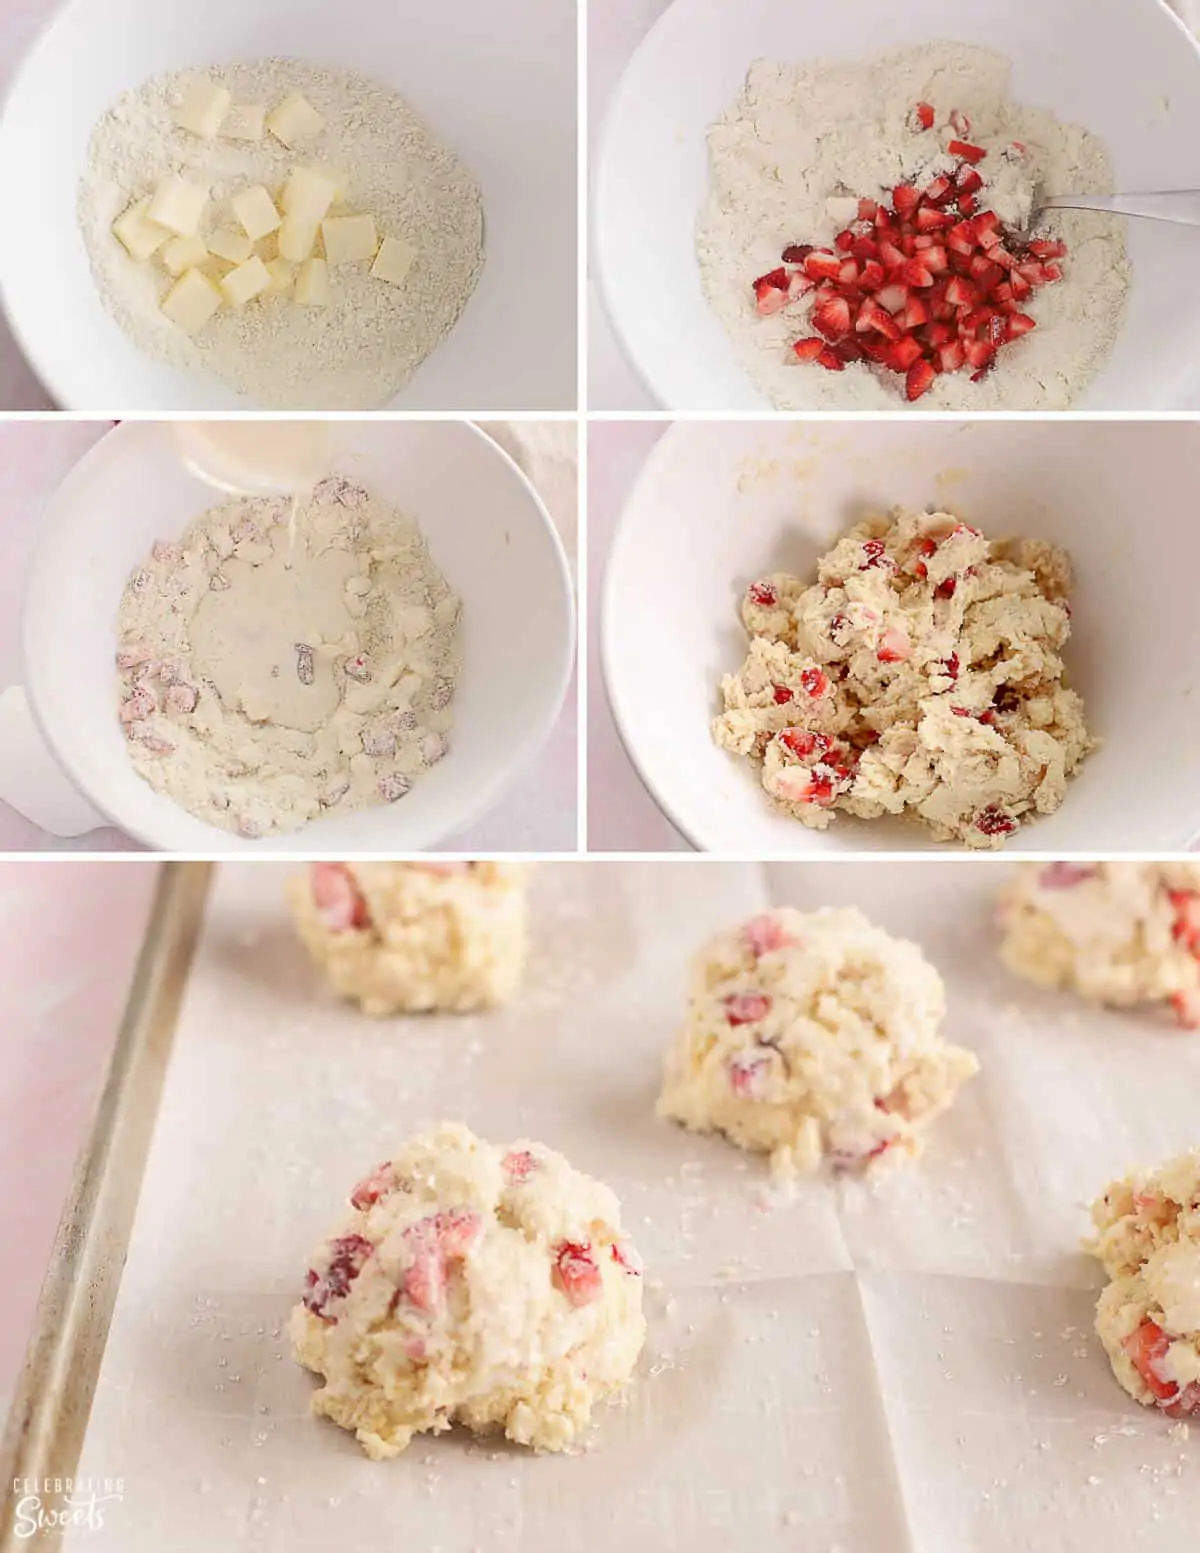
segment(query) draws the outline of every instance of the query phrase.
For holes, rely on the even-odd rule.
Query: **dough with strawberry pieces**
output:
[[[527,1139],[502,1149],[481,1140],[461,1125],[443,1124],[380,1165],[350,1192],[350,1213],[314,1254],[302,1302],[291,1314],[291,1332],[298,1362],[324,1378],[312,1401],[313,1411],[352,1431],[368,1455],[379,1460],[397,1455],[421,1432],[442,1432],[459,1423],[477,1432],[500,1430],[512,1441],[541,1450],[561,1451],[579,1442],[598,1402],[618,1395],[630,1379],[645,1339],[641,1261],[621,1230],[619,1203],[607,1187],[571,1167],[562,1155]]]
[[[996,849],[1029,818],[1058,809],[1070,778],[1093,746],[1079,696],[1067,686],[1062,651],[1070,633],[1070,569],[1066,554],[1041,541],[994,543],[947,512],[926,512],[869,520],[851,529],[818,564],[816,584],[780,573],[751,583],[741,610],[750,645],[743,667],[720,682],[725,711],[711,725],[718,746],[750,760],[772,804],[810,828],[825,829],[839,812],[866,819],[903,814],[926,824],[936,839]]]
[[[1200,1028],[1200,863],[1178,862],[1062,862],[1023,866],[1002,896],[1000,915],[1003,935],[999,953],[1012,971],[1044,987],[1070,989],[1089,1000],[1120,1007],[1148,1004],[1172,1005],[1178,1022],[1188,1028]]]
[[[1120,1384],[1140,1403],[1156,1407],[1174,1419],[1200,1415],[1200,1151],[1183,1154],[1153,1174],[1136,1173],[1112,1184],[1093,1206],[1092,1215],[1098,1234],[1087,1246],[1101,1261],[1112,1280],[1102,1293],[1097,1306],[1096,1329]]]
[[[307,876],[293,880],[292,898],[299,935],[336,990],[374,1016],[430,1011],[468,1012],[500,1004],[511,998],[520,983],[526,955],[526,866],[509,862],[421,862],[313,863]]]
[[[947,1043],[939,1033],[945,1007],[943,982],[915,944],[891,936],[854,909],[823,909],[811,914],[779,907],[713,939],[695,959],[685,1024],[667,1058],[658,1113],[697,1131],[719,1131],[744,1149],[768,1153],[776,1173],[813,1172],[825,1157],[837,1168],[862,1168],[920,1152],[929,1123],[951,1104],[960,1085],[979,1069],[974,1053]]]

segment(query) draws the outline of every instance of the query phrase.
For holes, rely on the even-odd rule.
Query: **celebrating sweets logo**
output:
[[[103,1528],[109,1507],[124,1500],[124,1478],[26,1478],[13,1480],[13,1489],[16,1499],[13,1528],[16,1538],[30,1538],[40,1531],[99,1530]]]

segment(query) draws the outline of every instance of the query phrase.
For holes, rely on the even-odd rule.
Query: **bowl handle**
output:
[[[45,743],[21,687],[13,686],[0,693],[0,799],[41,829],[59,837],[74,837],[111,823],[94,810],[70,782]]]

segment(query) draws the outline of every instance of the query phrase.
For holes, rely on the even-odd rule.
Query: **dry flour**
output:
[[[298,90],[326,117],[326,127],[299,151],[290,151],[269,135],[261,142],[203,141],[174,125],[175,107],[196,71],[163,75],[119,99],[94,130],[78,199],[78,215],[96,283],[105,306],[141,350],[177,368],[208,371],[264,407],[373,410],[395,395],[454,326],[478,281],[483,261],[482,198],[476,178],[392,89],[353,72],[326,70],[295,60],[273,59],[216,68],[204,75],[232,92],[234,102],[275,104]],[[134,263],[111,232],[112,223],[134,199],[150,192],[166,173],[181,172],[213,186],[207,230],[234,224],[223,201],[256,182],[275,188],[293,166],[316,160],[349,170],[347,210],[373,212],[380,232],[406,237],[419,254],[402,288],[371,278],[365,265],[341,265],[332,273],[333,301],[328,308],[295,306],[288,297],[268,297],[237,311],[222,310],[193,340],[158,311],[170,281],[159,265]]]
[[[456,641],[460,607],[412,521],[342,476],[323,480],[297,514],[294,539],[289,533],[290,501],[255,498],[228,502],[196,519],[178,543],[159,543],[125,588],[118,616],[119,711],[134,768],[156,789],[208,822],[250,837],[295,830],[314,817],[397,800],[446,750],[458,664]]]
[[[838,375],[795,362],[790,347],[800,333],[795,308],[765,319],[755,311],[752,281],[778,267],[783,247],[798,243],[828,245],[844,222],[826,202],[847,196],[887,199],[896,183],[922,180],[953,165],[952,159],[930,154],[930,139],[908,132],[909,116],[919,100],[934,105],[940,125],[954,108],[970,116],[973,142],[1021,141],[1028,149],[1023,178],[1051,193],[1112,191],[1111,159],[1101,141],[1079,126],[1061,124],[1049,111],[1020,107],[1007,99],[1011,63],[996,52],[940,41],[918,48],[889,52],[862,64],[756,62],[737,101],[709,130],[710,190],[697,227],[702,286],[754,385],[780,409],[906,409],[901,380],[856,363]],[[1043,225],[1068,244],[1063,281],[1040,289],[1030,307],[1038,329],[1003,351],[986,379],[974,384],[966,373],[940,375],[918,406],[923,410],[1061,409],[1070,405],[1107,361],[1123,320],[1131,277],[1121,219],[1088,212],[1057,211]],[[981,208],[991,203],[1004,218],[1004,201],[1020,201],[1009,171],[1000,169],[997,189],[987,188],[995,174],[985,161]]]

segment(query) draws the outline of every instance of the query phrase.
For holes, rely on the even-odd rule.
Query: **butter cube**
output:
[[[268,270],[260,258],[253,256],[221,279],[220,286],[227,300],[235,307],[241,308],[250,300],[268,290],[272,281]]]
[[[266,295],[281,295],[291,290],[296,278],[297,266],[282,258],[274,258],[267,261],[265,265],[270,277],[270,283]]]
[[[252,242],[257,241],[280,227],[280,216],[270,195],[262,184],[246,188],[232,197],[231,204],[234,212]]]
[[[186,236],[196,234],[209,196],[209,188],[191,182],[177,175],[167,175],[159,184],[152,198],[148,213],[148,219],[179,235]]]
[[[345,202],[349,183],[349,172],[343,167],[326,163],[309,163],[308,171],[322,178],[333,186],[332,205],[340,205]]]
[[[315,137],[324,126],[325,120],[299,92],[291,94],[266,117],[266,127],[278,139],[290,149],[299,141]]]
[[[332,169],[300,166],[292,169],[281,195],[280,204],[286,215],[294,218],[303,225],[311,225],[315,228],[322,220],[337,197],[337,184]]]
[[[278,243],[280,256],[294,263],[301,263],[311,256],[314,248],[318,229],[315,223],[302,221],[289,214],[284,220],[280,229]]]
[[[232,102],[231,93],[207,80],[197,79],[186,89],[182,102],[176,111],[176,124],[200,137],[209,140],[215,139],[229,111]]]
[[[147,218],[152,201],[149,195],[129,207],[114,224],[112,229],[114,234],[134,260],[141,262],[149,259],[170,237],[169,230]]]
[[[206,240],[209,251],[232,264],[240,265],[252,256],[253,246],[249,238],[243,234],[229,229],[219,229]]]
[[[182,275],[186,270],[199,267],[209,255],[209,250],[203,239],[196,235],[171,237],[164,245],[159,256],[164,266],[172,276]]]
[[[264,140],[266,111],[265,104],[234,104],[229,110],[220,128],[221,138],[258,142]]]
[[[322,225],[322,231],[327,262],[331,265],[335,265],[373,259],[379,246],[379,241],[373,216],[369,214],[326,218]]]
[[[325,260],[317,258],[308,258],[300,267],[295,284],[295,300],[299,305],[328,306],[331,297],[328,279],[328,268]]]
[[[212,317],[221,306],[221,296],[217,289],[199,270],[190,269],[180,278],[165,296],[161,304],[161,311],[189,335],[195,335]]]
[[[403,284],[418,252],[416,247],[402,239],[388,236],[384,238],[370,271],[371,275],[395,286]]]

